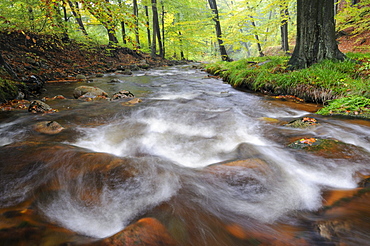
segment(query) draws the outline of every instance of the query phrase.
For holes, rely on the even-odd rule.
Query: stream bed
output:
[[[68,99],[46,100],[47,104],[59,112],[44,114],[33,114],[23,109],[0,113],[0,245],[219,245],[370,245],[370,196],[366,181],[370,174],[370,122],[366,120],[315,115],[318,105],[279,100],[271,97],[236,90],[224,83],[189,65],[134,72],[133,76],[107,74],[90,82],[47,84],[45,93],[39,97],[62,95]],[[73,98],[73,89],[81,85],[96,86],[111,95],[121,90],[128,90],[143,101],[131,105],[127,100],[107,101],[87,101]],[[310,151],[288,147],[295,141],[304,138],[333,140],[338,145],[319,151]],[[39,133],[33,129],[34,124],[42,121],[56,121],[66,129],[53,135]],[[319,124],[308,128],[294,128],[286,126],[287,123],[304,117],[315,118]],[[136,244],[130,235],[138,228],[150,228],[136,233]]]

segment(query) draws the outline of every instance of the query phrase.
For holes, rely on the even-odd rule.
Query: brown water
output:
[[[72,99],[73,88],[83,84],[49,84],[44,96],[63,95],[70,99],[47,101],[58,113],[37,115],[22,111],[0,112],[0,245],[56,245],[72,243],[86,245],[115,234],[141,218],[152,217],[158,219],[178,245],[333,245],[317,229],[317,221],[343,221],[367,218],[368,209],[356,204],[367,204],[367,198],[356,199],[348,216],[348,208],[338,214],[331,211],[325,213],[320,210],[327,199],[335,201],[342,197],[351,197],[362,178],[369,174],[370,130],[369,121],[330,117],[320,117],[311,113],[318,109],[316,105],[285,102],[236,90],[218,80],[206,78],[206,73],[183,66],[139,72],[131,76],[111,74],[85,84],[98,87],[111,94],[123,89],[128,90],[144,101],[135,105],[128,105],[121,101],[106,101],[88,102]],[[330,138],[350,144],[351,148],[321,155],[288,148],[288,144],[301,137]],[[366,219],[344,230],[345,245],[366,245],[369,238],[365,229],[370,225]],[[67,129],[56,135],[43,135],[32,130],[32,125],[42,120],[55,120]],[[309,129],[296,129],[282,126],[287,122],[304,116],[315,117],[321,124]],[[339,234],[330,241],[342,240]],[[277,123],[271,123],[268,118],[278,119]],[[121,80],[112,83],[112,78]]]

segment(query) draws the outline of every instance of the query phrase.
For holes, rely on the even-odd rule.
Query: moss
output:
[[[287,70],[288,57],[264,57],[262,58],[250,58],[229,63],[222,62],[206,65],[206,71],[219,76],[234,87],[244,88],[264,93],[275,95],[293,95],[303,99],[308,102],[325,103],[326,101],[350,95],[356,95],[367,96],[370,83],[367,78],[369,72],[370,62],[361,58],[360,63],[350,59],[340,62],[329,60],[324,60],[305,69],[293,71]]]
[[[17,85],[18,83],[13,81],[1,78],[0,79],[0,103],[5,102],[8,100],[14,99],[18,94],[18,89]]]

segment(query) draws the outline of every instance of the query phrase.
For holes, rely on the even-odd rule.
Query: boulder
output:
[[[99,88],[91,86],[80,86],[76,88],[75,87],[73,94],[73,95],[75,98],[79,98],[84,95],[88,93],[89,93],[88,96],[91,97],[95,97],[100,96],[108,98],[108,94],[103,90]]]
[[[296,128],[309,128],[314,127],[318,125],[320,125],[319,124],[315,118],[305,117],[304,118],[292,121],[287,124],[284,125],[286,126]]]
[[[288,145],[288,147],[295,149],[303,150],[325,158],[342,159],[350,159],[354,161],[369,161],[369,157],[365,150],[358,146],[353,145],[342,142],[338,140],[332,139],[323,139],[310,137],[308,138],[303,138],[299,139]]]
[[[135,223],[127,227],[122,231],[110,237],[94,243],[91,245],[100,246],[126,246],[130,245],[145,246],[160,246],[164,245],[169,246],[174,246],[178,244],[175,241],[169,234],[166,229],[164,225],[160,223],[157,219],[149,217],[141,219]]]
[[[370,194],[369,189],[363,189],[351,197],[347,197],[338,201],[332,206],[324,210],[320,217],[320,220],[315,223],[317,230],[321,236],[335,245],[368,245],[370,238],[369,234],[370,226],[368,219],[370,215]]]
[[[43,113],[54,112],[57,110],[54,110],[47,104],[39,100],[35,100],[33,101],[32,101],[28,109],[29,112],[36,113]]]
[[[41,133],[46,134],[52,135],[60,133],[61,131],[65,129],[65,128],[55,121],[42,121],[33,125],[33,129],[37,132]]]

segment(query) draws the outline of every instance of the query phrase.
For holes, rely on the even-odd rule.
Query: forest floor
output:
[[[78,43],[74,41],[64,42],[54,36],[26,33],[22,31],[16,32],[0,32],[0,47],[5,61],[9,64],[20,79],[25,80],[30,76],[34,75],[45,81],[72,79],[78,74],[87,75],[111,72],[117,70],[144,69],[152,67],[171,65],[177,64],[181,62],[167,60],[157,57],[154,59],[148,54],[122,47],[114,48],[106,46],[95,46],[87,44]],[[9,76],[4,73],[0,73],[3,78]]]

